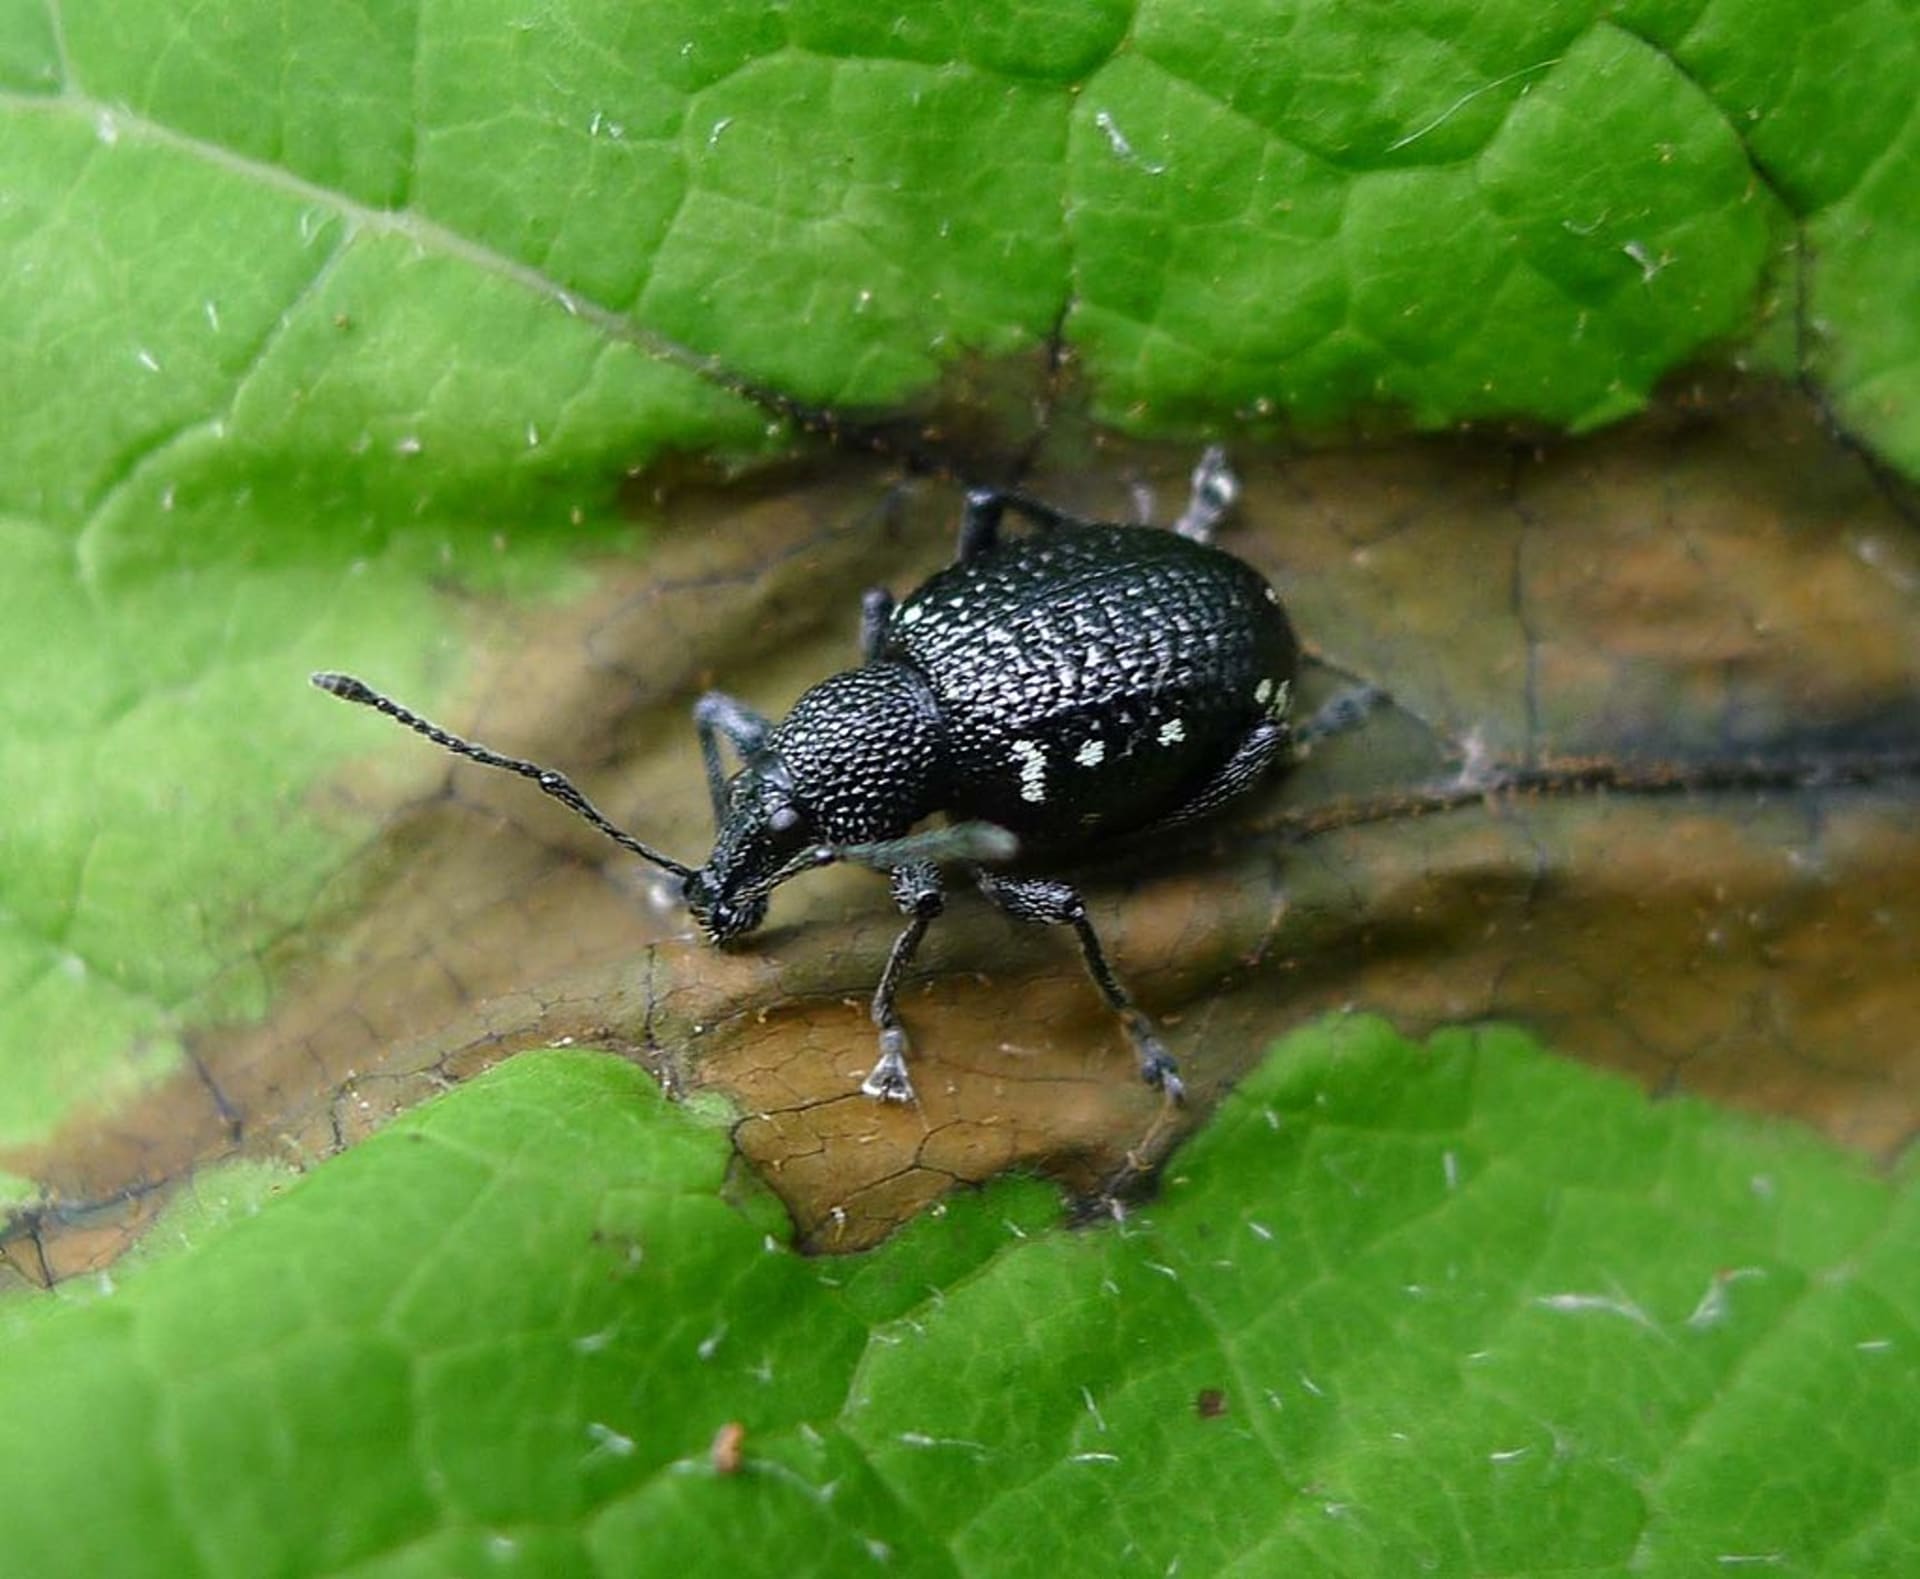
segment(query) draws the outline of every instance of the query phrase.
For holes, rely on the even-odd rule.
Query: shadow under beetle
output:
[[[903,974],[945,898],[937,864],[963,862],[986,896],[1015,919],[1074,928],[1091,978],[1128,1032],[1144,1080],[1177,1101],[1184,1092],[1173,1058],[1112,971],[1076,888],[1036,873],[1109,841],[1202,818],[1247,790],[1286,753],[1299,648],[1276,593],[1250,565],[1210,544],[1239,489],[1221,451],[1210,448],[1194,471],[1188,507],[1172,529],[1084,522],[1018,493],[980,488],[967,494],[955,562],[898,602],[880,588],[864,595],[860,666],[815,684],[777,724],[722,693],[704,695],[693,709],[718,831],[706,864],[691,869],[611,824],[563,775],[452,735],[346,674],[316,673],[312,683],[340,698],[374,708],[462,757],[525,776],[629,851],[675,875],[691,915],[716,944],[753,931],[764,919],[771,890],[802,872],[845,861],[884,871],[907,924],[894,943],[871,1003],[880,1055],[861,1090],[884,1101],[913,1101],[896,998]],[[1300,732],[1302,741],[1352,722],[1353,703],[1340,698]],[[1010,509],[1040,530],[1003,540],[1002,520]],[[915,833],[909,830],[935,812],[966,820]],[[743,764],[728,778],[721,759],[724,741]],[[1019,857],[1021,872],[996,870]]]

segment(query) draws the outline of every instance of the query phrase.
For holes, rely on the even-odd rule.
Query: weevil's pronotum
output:
[[[1172,530],[1083,522],[1016,492],[979,489],[967,494],[955,563],[900,600],[877,588],[864,596],[860,665],[813,685],[777,725],[726,694],[706,694],[693,709],[718,831],[706,863],[689,868],[613,825],[563,775],[453,736],[345,674],[315,674],[318,687],[386,714],[460,756],[527,777],[628,850],[677,877],[692,917],[716,944],[759,927],[772,889],[807,870],[842,861],[883,870],[906,920],[871,1001],[880,1055],[862,1091],[890,1102],[913,1100],[896,1000],[902,976],[944,900],[940,863],[963,863],[987,897],[1016,919],[1073,928],[1093,982],[1127,1029],[1144,1079],[1177,1100],[1183,1091],[1173,1058],[1111,969],[1078,890],[1052,875],[1097,845],[1204,817],[1247,790],[1286,753],[1299,649],[1277,594],[1254,568],[1210,544],[1239,487],[1221,452],[1210,449],[1193,474],[1190,503]],[[1002,518],[1012,510],[1039,530],[1003,539]],[[729,778],[721,757],[724,742],[742,762]],[[957,820],[915,833],[915,826],[938,813]]]

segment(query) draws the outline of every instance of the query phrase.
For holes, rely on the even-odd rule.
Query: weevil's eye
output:
[[[799,824],[799,814],[792,806],[782,805],[773,810],[768,819],[768,826],[773,833],[786,833]]]

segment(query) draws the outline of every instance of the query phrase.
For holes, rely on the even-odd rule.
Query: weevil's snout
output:
[[[764,766],[737,774],[729,793],[727,813],[707,863],[685,880],[683,893],[691,915],[716,944],[755,931],[766,918],[769,890],[787,875],[792,858],[815,841],[810,823],[792,805],[784,773],[766,771]]]
[[[689,911],[695,921],[715,944],[756,931],[765,919],[769,901],[764,893],[741,898],[730,897],[721,878],[708,866],[697,871],[684,882],[683,895]]]

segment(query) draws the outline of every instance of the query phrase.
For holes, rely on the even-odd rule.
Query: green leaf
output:
[[[1085,195],[1075,214],[1084,335],[1108,374],[1116,410],[1126,395],[1166,412],[1190,401],[1325,421],[1374,405],[1408,409],[1422,425],[1522,412],[1580,427],[1636,410],[1662,370],[1746,323],[1783,214],[1752,177],[1743,148],[1714,106],[1647,45],[1586,17],[1586,7],[1526,8],[1532,26],[1498,7],[1469,22],[1454,5],[1422,5],[1361,22],[1341,8],[1303,8],[1281,29],[1252,9],[1154,15],[1141,31],[1138,52],[1100,75],[1082,97],[1074,174]],[[1371,57],[1392,62],[1377,73],[1355,67]]]
[[[1291,1037],[1170,1167],[1164,1199],[1116,1225],[1050,1229],[1047,1191],[1021,1184],[967,1198],[861,1259],[801,1260],[782,1247],[762,1204],[725,1205],[726,1133],[665,1106],[636,1070],[599,1054],[532,1054],[428,1106],[199,1245],[108,1290],[14,1315],[0,1380],[0,1489],[8,1564],[19,1572],[422,1575],[517,1564],[548,1572],[1046,1573],[1095,1562],[1113,1571],[1490,1574],[1567,1569],[1683,1574],[1750,1560],[1809,1574],[1897,1574],[1920,1547],[1911,1482],[1920,1440],[1920,1199],[1910,1170],[1890,1184],[1796,1134],[1667,1103],[1546,1056],[1510,1031],[1456,1032],[1408,1045],[1376,1021],[1349,1020]],[[745,1427],[739,1473],[716,1471],[708,1445],[728,1421]]]
[[[1631,0],[1619,8],[1618,25],[1636,28],[1707,93],[1745,146],[1756,179],[1769,185],[1797,218],[1807,280],[1797,328],[1802,369],[1826,389],[1845,422],[1911,476],[1920,470],[1920,315],[1894,304],[1910,301],[1920,257],[1920,119],[1908,87],[1920,71],[1920,10],[1909,0],[1872,0],[1813,13],[1789,0],[1749,0],[1737,6]]]

